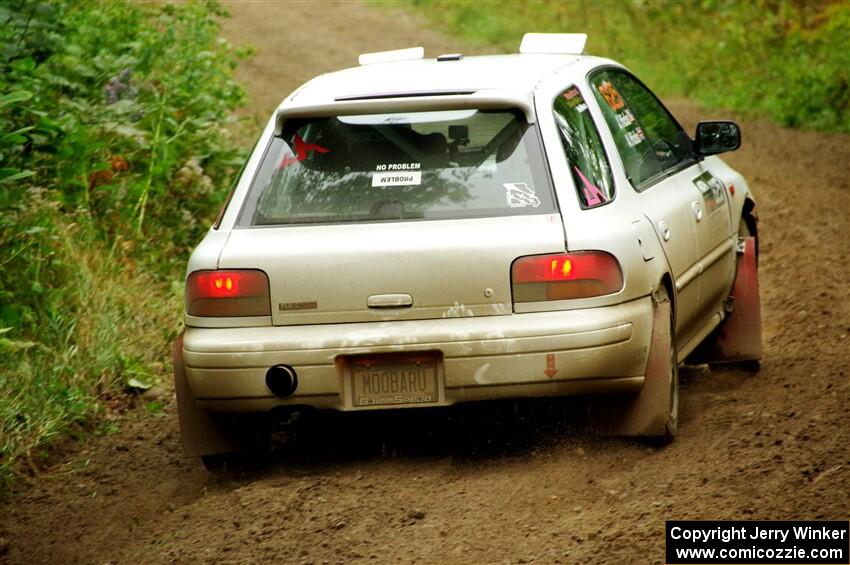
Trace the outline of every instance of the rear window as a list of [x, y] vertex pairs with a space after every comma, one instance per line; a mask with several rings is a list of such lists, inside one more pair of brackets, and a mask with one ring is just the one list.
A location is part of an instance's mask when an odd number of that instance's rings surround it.
[[288, 120], [281, 136], [273, 138], [263, 158], [237, 222], [241, 226], [438, 219], [548, 213], [554, 210], [552, 193], [545, 173], [536, 131], [518, 111], [461, 110], [342, 116]]

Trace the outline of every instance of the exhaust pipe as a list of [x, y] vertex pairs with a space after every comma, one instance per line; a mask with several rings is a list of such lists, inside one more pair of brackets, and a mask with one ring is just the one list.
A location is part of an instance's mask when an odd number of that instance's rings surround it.
[[289, 365], [280, 364], [270, 367], [266, 374], [266, 383], [271, 392], [278, 396], [283, 398], [291, 396], [297, 388], [297, 376], [295, 370]]

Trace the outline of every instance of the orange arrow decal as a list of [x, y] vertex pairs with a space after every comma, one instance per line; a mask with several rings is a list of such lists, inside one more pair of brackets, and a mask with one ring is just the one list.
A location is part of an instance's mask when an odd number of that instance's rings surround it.
[[555, 366], [555, 358], [554, 354], [547, 354], [546, 359], [547, 367], [544, 372], [550, 379], [554, 377], [558, 372]]

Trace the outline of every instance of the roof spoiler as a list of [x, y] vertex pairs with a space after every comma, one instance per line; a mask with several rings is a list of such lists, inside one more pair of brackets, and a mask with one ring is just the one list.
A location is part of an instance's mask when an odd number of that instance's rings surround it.
[[363, 65], [421, 59], [424, 59], [424, 48], [420, 46], [410, 48], [386, 51], [368, 53], [360, 54], [358, 60], [359, 65]]
[[571, 54], [578, 55], [583, 53], [587, 38], [587, 34], [583, 33], [526, 33], [523, 37], [519, 50], [520, 54]]

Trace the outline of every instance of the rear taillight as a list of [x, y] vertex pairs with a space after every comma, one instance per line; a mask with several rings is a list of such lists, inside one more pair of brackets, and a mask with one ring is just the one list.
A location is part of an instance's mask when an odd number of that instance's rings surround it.
[[599, 251], [521, 257], [514, 261], [512, 268], [512, 286], [514, 303], [585, 298], [599, 296], [617, 292], [623, 287], [623, 278], [619, 263], [612, 255]]
[[245, 316], [271, 316], [269, 284], [266, 274], [257, 270], [218, 270], [216, 271], [195, 271], [189, 275], [186, 285], [186, 310], [189, 315], [195, 316], [218, 317]]

